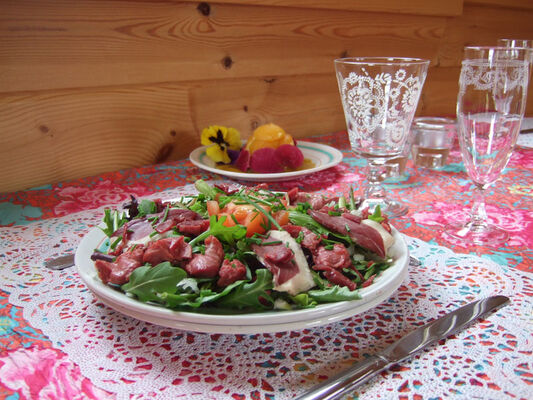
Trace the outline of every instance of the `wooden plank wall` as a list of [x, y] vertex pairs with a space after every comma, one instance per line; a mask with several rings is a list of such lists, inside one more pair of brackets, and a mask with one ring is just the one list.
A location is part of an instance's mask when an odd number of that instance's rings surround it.
[[[0, 192], [17, 190], [105, 172], [182, 158], [198, 145], [201, 129], [211, 123], [237, 127], [245, 137], [260, 123], [275, 122], [298, 138], [345, 129], [333, 68], [332, 60], [340, 56], [373, 55], [424, 57], [432, 62], [418, 111], [419, 115], [454, 115], [460, 61], [464, 44], [493, 45], [499, 37], [533, 38], [533, 2], [517, 0], [373, 0], [219, 0], [215, 3], [191, 1], [85, 0], [3, 0], [0, 6]], [[528, 113], [533, 115], [533, 101], [529, 101]]]

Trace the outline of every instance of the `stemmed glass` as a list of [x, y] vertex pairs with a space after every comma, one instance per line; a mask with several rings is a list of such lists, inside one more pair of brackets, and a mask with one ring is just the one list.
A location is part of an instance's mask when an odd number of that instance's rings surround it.
[[517, 139], [525, 109], [528, 80], [528, 50], [523, 48], [485, 47], [466, 47], [461, 69], [457, 104], [458, 134], [463, 161], [468, 175], [476, 187], [470, 221], [465, 224], [454, 223], [447, 226], [445, 231], [454, 238], [480, 245], [495, 247], [507, 240], [509, 233], [488, 222], [485, 206], [485, 190], [500, 177], [502, 171], [508, 163]]
[[369, 208], [372, 213], [377, 204], [389, 218], [404, 215], [409, 208], [400, 202], [389, 198], [381, 183], [387, 172], [386, 162], [401, 155], [408, 136], [411, 124], [426, 77], [429, 61], [415, 58], [377, 57], [338, 58], [334, 61], [339, 90], [344, 112], [351, 147], [354, 152], [367, 160], [367, 182], [360, 208]]
[[531, 76], [531, 67], [533, 63], [533, 40], [519, 39], [497, 39], [497, 45], [502, 47], [513, 48], [522, 48], [529, 49], [529, 61], [530, 67], [529, 72]]

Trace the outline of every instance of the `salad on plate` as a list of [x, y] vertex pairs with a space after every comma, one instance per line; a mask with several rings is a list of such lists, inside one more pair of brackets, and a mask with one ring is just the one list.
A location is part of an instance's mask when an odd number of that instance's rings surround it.
[[296, 188], [284, 193], [270, 191], [264, 184], [253, 188], [235, 187], [224, 184], [212, 186], [201, 180], [195, 184], [199, 194], [167, 202], [134, 198], [120, 210], [106, 209], [101, 227], [107, 238], [94, 250], [91, 258], [102, 282], [142, 302], [159, 305], [173, 310], [224, 314], [247, 313], [275, 310], [294, 310], [315, 307], [320, 304], [360, 299], [359, 289], [370, 286], [380, 273], [391, 266], [393, 261], [387, 250], [395, 243], [386, 216], [381, 215], [379, 208], [372, 214], [356, 211], [354, 196], [329, 198], [319, 194], [301, 192]]

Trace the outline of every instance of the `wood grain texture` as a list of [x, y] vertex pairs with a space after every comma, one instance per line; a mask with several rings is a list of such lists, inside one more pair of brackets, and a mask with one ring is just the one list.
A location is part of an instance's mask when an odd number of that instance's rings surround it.
[[465, 4], [469, 5], [473, 5], [494, 6], [504, 8], [513, 8], [520, 9], [533, 10], [533, 2], [530, 0], [465, 0]]
[[381, 12], [407, 14], [429, 15], [452, 16], [460, 15], [463, 3], [462, 0], [420, 0], [408, 1], [386, 0], [375, 0], [371, 1], [365, 0], [217, 0], [218, 3], [252, 5], [275, 6], [306, 8], [333, 9], [351, 11]]
[[[0, 191], [11, 191], [137, 166], [186, 157], [199, 143], [201, 129], [211, 124], [235, 126], [246, 138], [258, 124], [276, 122], [297, 138], [346, 129], [331, 61], [340, 56], [410, 56], [431, 59], [431, 64], [418, 109], [418, 115], [454, 115], [460, 64], [464, 45], [470, 44], [493, 45], [499, 37], [533, 38], [533, 9], [516, 0], [479, 0], [428, 1], [415, 0], [405, 1], [279, 0], [224, 0], [214, 3], [192, 1], [84, 0], [73, 2], [65, 0], [5, 0], [0, 3]], [[533, 101], [528, 101], [527, 113], [533, 116]], [[529, 98], [533, 100], [533, 85], [529, 85]]]
[[406, 15], [399, 18], [393, 13], [362, 13], [327, 10], [211, 4], [208, 17], [198, 11], [196, 3], [85, 1], [71, 3], [63, 1], [31, 3], [27, 1], [0, 3], [0, 92], [49, 89], [233, 78], [266, 75], [274, 76], [332, 72], [332, 60], [343, 55], [399, 55], [432, 58], [443, 37], [447, 18]]
[[187, 90], [174, 85], [160, 85], [147, 87], [86, 90], [67, 90], [33, 94], [0, 95], [0, 117], [3, 132], [10, 133], [0, 135], [0, 190], [5, 191], [66, 180], [131, 167], [155, 163], [180, 157], [197, 146], [196, 138], [189, 133], [193, 130], [189, 114]]

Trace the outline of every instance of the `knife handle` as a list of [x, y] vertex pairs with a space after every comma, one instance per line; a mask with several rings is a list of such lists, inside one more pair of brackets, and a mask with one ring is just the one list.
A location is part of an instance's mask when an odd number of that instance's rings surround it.
[[388, 360], [379, 356], [372, 356], [354, 365], [347, 370], [331, 378], [325, 382], [317, 385], [294, 400], [333, 400], [339, 398], [359, 385], [365, 382], [387, 367], [389, 364]]

